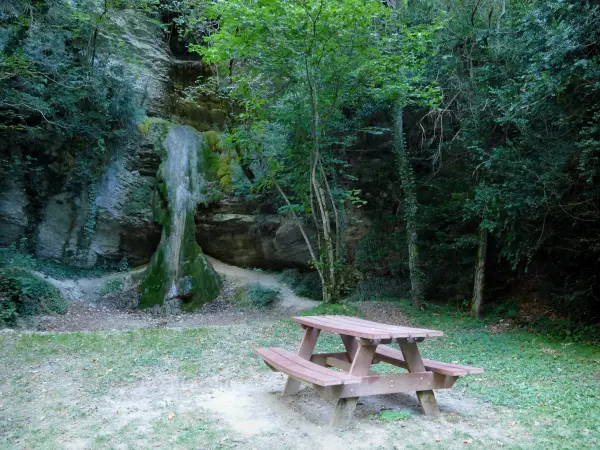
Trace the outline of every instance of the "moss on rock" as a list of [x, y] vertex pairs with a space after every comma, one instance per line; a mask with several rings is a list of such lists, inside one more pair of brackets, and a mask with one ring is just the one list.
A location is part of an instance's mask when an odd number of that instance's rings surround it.
[[176, 307], [185, 310], [193, 310], [217, 297], [220, 290], [220, 279], [196, 242], [195, 234], [194, 213], [199, 203], [207, 203], [212, 199], [206, 178], [207, 167], [203, 152], [198, 150], [207, 146], [202, 136], [188, 126], [171, 126], [163, 143], [166, 156], [159, 169], [159, 188], [156, 192], [153, 204], [154, 219], [163, 226], [161, 238], [158, 248], [153, 256], [140, 288], [140, 307], [162, 306], [166, 311]]

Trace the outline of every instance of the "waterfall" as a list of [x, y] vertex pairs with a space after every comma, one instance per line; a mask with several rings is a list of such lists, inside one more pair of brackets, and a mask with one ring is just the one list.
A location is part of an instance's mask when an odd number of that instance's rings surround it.
[[155, 218], [163, 227], [160, 243], [150, 262], [140, 288], [140, 307], [162, 306], [166, 312], [176, 309], [192, 310], [217, 297], [220, 289], [220, 281], [210, 262], [205, 257], [195, 238], [194, 214], [199, 203], [206, 203], [208, 188], [206, 180], [206, 166], [202, 150], [204, 143], [204, 137], [190, 127], [177, 125], [164, 126], [166, 136], [162, 143], [165, 154], [158, 172], [159, 190], [156, 194], [153, 209]]

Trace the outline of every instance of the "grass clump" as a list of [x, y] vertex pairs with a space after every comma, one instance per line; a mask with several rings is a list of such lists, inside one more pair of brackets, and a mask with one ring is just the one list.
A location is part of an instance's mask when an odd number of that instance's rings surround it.
[[384, 410], [377, 414], [373, 414], [369, 416], [371, 419], [378, 420], [385, 422], [392, 422], [409, 420], [413, 417], [408, 411], [392, 410]]

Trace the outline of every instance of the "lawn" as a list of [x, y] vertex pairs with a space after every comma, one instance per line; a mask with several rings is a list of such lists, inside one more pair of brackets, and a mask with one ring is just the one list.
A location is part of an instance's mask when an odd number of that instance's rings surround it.
[[[484, 448], [595, 448], [600, 446], [600, 353], [597, 346], [563, 342], [523, 332], [505, 331], [452, 313], [412, 312], [411, 323], [444, 330], [447, 336], [422, 343], [424, 357], [484, 367], [486, 373], [462, 378], [452, 390], [439, 393], [443, 415], [435, 420], [421, 415], [412, 396], [397, 396], [358, 405], [356, 423], [348, 430], [331, 430], [325, 425], [332, 408], [309, 389], [304, 389], [297, 398], [283, 399], [274, 394], [283, 387], [283, 376], [270, 372], [251, 351], [253, 347], [278, 345], [295, 351], [301, 337], [301, 329], [285, 318], [269, 324], [249, 323], [198, 329], [152, 329], [123, 332], [97, 332], [30, 334], [12, 332], [0, 336], [0, 449], [116, 448], [406, 448]], [[321, 350], [333, 351], [342, 348], [335, 336], [325, 335], [319, 344]], [[380, 364], [377, 371], [395, 370]], [[411, 312], [402, 302], [399, 306]]]

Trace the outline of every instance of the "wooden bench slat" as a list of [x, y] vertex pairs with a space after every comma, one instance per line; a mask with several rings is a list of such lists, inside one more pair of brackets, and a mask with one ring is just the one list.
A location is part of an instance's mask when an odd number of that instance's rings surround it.
[[260, 348], [253, 351], [263, 358], [269, 365], [274, 367], [280, 371], [298, 379], [321, 386], [330, 386], [346, 384], [357, 384], [361, 382], [360, 378], [355, 376], [331, 370], [304, 359], [282, 348]]
[[284, 349], [274, 348], [264, 348], [260, 349], [255, 349], [254, 352], [261, 356], [268, 364], [280, 371], [304, 380], [308, 382], [324, 386], [339, 384], [339, 379], [335, 377], [317, 372], [314, 372], [281, 355], [279, 351]]
[[[425, 359], [423, 361], [426, 370], [433, 372], [451, 376], [461, 376], [469, 374], [483, 373], [485, 369], [469, 366], [460, 365]], [[390, 363], [398, 365], [401, 367], [407, 368], [407, 366], [401, 351], [385, 345], [378, 345], [376, 352], [376, 357], [381, 360]]]

